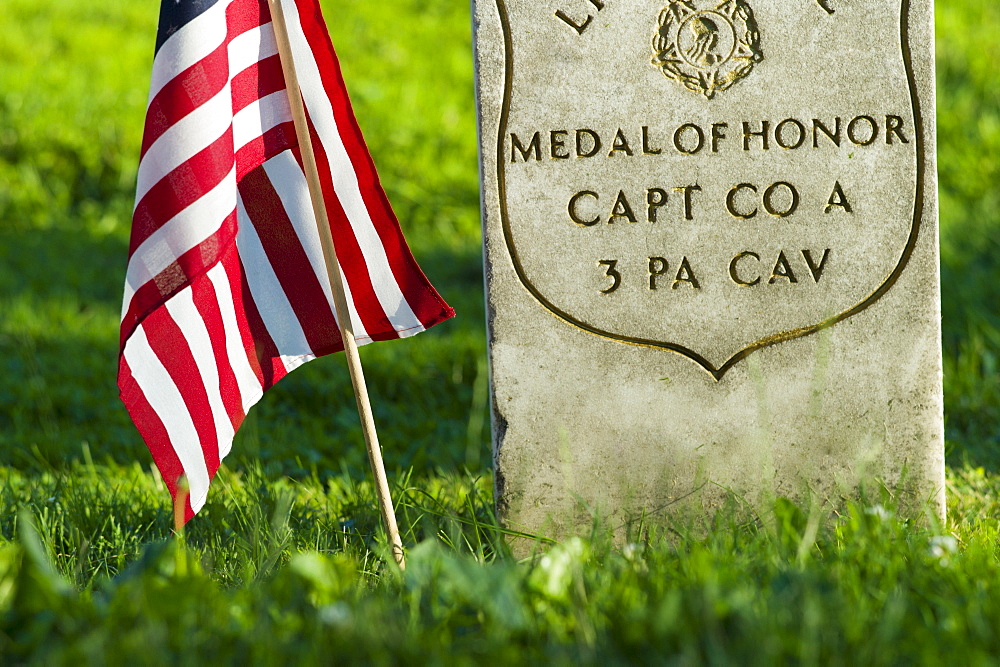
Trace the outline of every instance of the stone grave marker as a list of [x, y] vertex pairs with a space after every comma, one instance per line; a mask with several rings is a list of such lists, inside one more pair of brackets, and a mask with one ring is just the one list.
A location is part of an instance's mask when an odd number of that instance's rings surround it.
[[927, 0], [474, 0], [496, 488], [500, 515], [513, 527], [564, 536], [596, 512], [614, 529], [639, 518], [667, 523], [679, 513], [709, 514], [733, 492], [752, 504], [777, 496], [828, 499], [853, 495], [863, 479], [878, 479], [897, 495], [903, 506], [944, 516], [944, 483], [932, 4]]

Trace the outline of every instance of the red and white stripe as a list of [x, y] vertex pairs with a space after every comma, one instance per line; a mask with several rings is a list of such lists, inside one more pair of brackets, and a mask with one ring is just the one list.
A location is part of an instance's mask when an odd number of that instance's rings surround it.
[[[122, 313], [119, 383], [122, 398], [173, 495], [183, 474], [189, 482], [188, 519], [204, 505], [210, 483], [248, 410], [283, 376], [306, 361], [343, 349], [318, 233], [301, 164], [266, 0], [220, 0], [165, 39], [155, 57], [140, 165]], [[412, 257], [382, 189], [353, 114], [317, 0], [282, 0], [334, 239], [358, 343], [411, 336], [455, 314], [429, 284]]]

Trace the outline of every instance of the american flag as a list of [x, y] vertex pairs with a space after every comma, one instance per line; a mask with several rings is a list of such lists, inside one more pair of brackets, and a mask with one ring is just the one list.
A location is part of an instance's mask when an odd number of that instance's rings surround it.
[[[162, 0], [140, 163], [121, 321], [119, 384], [121, 397], [175, 499], [182, 474], [190, 487], [184, 519], [190, 519], [205, 503], [208, 487], [248, 410], [283, 376], [308, 360], [344, 349], [334, 313], [332, 292], [299, 153], [267, 0]], [[411, 336], [454, 315], [415, 263], [384, 193], [357, 124], [317, 0], [281, 0], [295, 62], [357, 343]]]

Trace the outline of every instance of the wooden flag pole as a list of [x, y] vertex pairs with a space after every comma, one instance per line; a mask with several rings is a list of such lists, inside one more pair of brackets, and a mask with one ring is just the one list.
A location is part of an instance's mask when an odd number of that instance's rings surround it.
[[186, 508], [190, 491], [190, 487], [186, 475], [181, 474], [177, 482], [177, 491], [174, 498], [174, 534], [182, 538], [185, 524], [186, 512]]
[[370, 403], [347, 301], [346, 295], [321, 188], [318, 169], [309, 133], [305, 111], [295, 69], [286, 25], [280, 0], [268, 0], [270, 11], [295, 129], [311, 200], [318, 227], [327, 270], [331, 281], [336, 312], [361, 421], [382, 515], [392, 547], [393, 556], [401, 569], [405, 569], [405, 559]]

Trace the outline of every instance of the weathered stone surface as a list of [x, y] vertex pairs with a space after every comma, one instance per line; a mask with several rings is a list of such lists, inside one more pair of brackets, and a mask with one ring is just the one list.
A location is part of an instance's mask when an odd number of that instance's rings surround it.
[[771, 495], [837, 497], [871, 476], [907, 495], [907, 504], [944, 514], [943, 451], [931, 4], [925, 0], [705, 0], [642, 2], [635, 0], [478, 0], [474, 2], [480, 114], [484, 223], [498, 505], [510, 525], [559, 535], [569, 532], [589, 507], [617, 525], [643, 513], [668, 520], [678, 511], [711, 510], [729, 490], [757, 503]]

